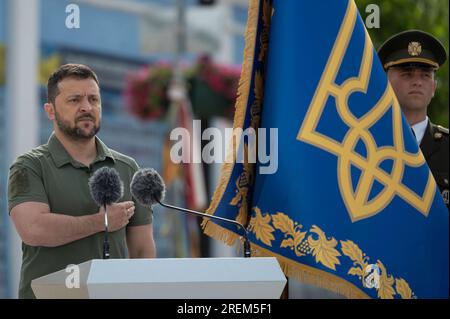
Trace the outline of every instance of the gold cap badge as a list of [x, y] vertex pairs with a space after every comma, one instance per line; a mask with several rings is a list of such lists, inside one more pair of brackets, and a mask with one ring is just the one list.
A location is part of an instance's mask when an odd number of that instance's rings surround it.
[[422, 47], [420, 42], [410, 42], [408, 46], [408, 52], [410, 56], [419, 56], [422, 52]]

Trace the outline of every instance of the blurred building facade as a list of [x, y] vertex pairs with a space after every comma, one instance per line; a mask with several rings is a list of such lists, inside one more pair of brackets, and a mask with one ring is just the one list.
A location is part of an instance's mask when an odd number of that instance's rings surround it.
[[[84, 63], [91, 66], [99, 76], [102, 91], [103, 121], [99, 137], [111, 147], [135, 158], [141, 167], [152, 167], [161, 171], [163, 142], [168, 133], [169, 126], [163, 121], [143, 122], [126, 113], [122, 93], [126, 74], [147, 64], [161, 59], [172, 60], [175, 47], [175, 0], [24, 0], [37, 2], [39, 69], [36, 73], [36, 93], [39, 101], [36, 121], [38, 129], [30, 134], [35, 135], [39, 145], [46, 142], [52, 130], [51, 124], [46, 117], [42, 107], [46, 99], [46, 80], [58, 65], [71, 62]], [[8, 169], [12, 159], [8, 151], [8, 145], [15, 142], [17, 130], [27, 130], [27, 127], [13, 127], [7, 125], [7, 108], [22, 107], [14, 104], [14, 98], [5, 88], [8, 67], [6, 54], [11, 43], [11, 23], [8, 19], [11, 3], [18, 0], [0, 0], [0, 187], [0, 298], [16, 297], [17, 290], [16, 284], [18, 275], [17, 262], [20, 258], [20, 246], [12, 244], [14, 230], [10, 225], [6, 200]], [[209, 53], [216, 61], [233, 64], [241, 64], [244, 45], [244, 33], [247, 16], [247, 0], [219, 0], [213, 7], [198, 7], [196, 0], [186, 0], [188, 27], [188, 51], [185, 57], [187, 61], [195, 59], [196, 55], [205, 52]], [[159, 257], [186, 257], [186, 247], [176, 247], [174, 239], [177, 220], [171, 214], [161, 218], [155, 211], [155, 239], [157, 243]], [[80, 10], [80, 28], [67, 28], [66, 21], [69, 14], [66, 10], [69, 4], [77, 4]], [[183, 246], [184, 238], [177, 238]], [[14, 264], [11, 259], [17, 259]]]
[[3, 115], [5, 110], [5, 59], [6, 25], [6, 1], [2, 0], [0, 3], [0, 115], [0, 141], [0, 213], [0, 291], [0, 298], [8, 296], [8, 292], [7, 249], [7, 227], [6, 220], [7, 216], [6, 209], [6, 182], [7, 174], [5, 171], [6, 163], [6, 147], [5, 143], [6, 135], [6, 119]]

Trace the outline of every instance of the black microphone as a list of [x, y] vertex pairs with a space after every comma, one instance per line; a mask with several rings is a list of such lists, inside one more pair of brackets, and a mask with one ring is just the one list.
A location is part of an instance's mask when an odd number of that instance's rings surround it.
[[242, 224], [234, 220], [207, 214], [167, 204], [160, 202], [163, 200], [165, 193], [165, 185], [160, 175], [152, 168], [147, 168], [143, 169], [139, 169], [133, 176], [130, 187], [132, 196], [142, 205], [150, 207], [157, 203], [165, 207], [176, 210], [204, 217], [231, 223], [243, 229], [244, 239], [244, 257], [250, 257], [251, 255], [250, 243], [248, 237], [248, 231]]
[[98, 206], [103, 206], [105, 211], [104, 220], [105, 230], [103, 248], [103, 259], [109, 259], [110, 255], [109, 249], [108, 232], [108, 221], [106, 207], [118, 201], [123, 195], [123, 184], [118, 173], [115, 169], [107, 167], [102, 167], [95, 172], [89, 179], [88, 183], [91, 195]]

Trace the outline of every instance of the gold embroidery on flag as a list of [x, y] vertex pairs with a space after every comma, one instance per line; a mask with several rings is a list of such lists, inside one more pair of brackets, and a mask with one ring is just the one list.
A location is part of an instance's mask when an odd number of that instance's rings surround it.
[[[333, 154], [338, 157], [337, 178], [341, 195], [351, 219], [353, 222], [370, 217], [378, 213], [388, 205], [393, 199], [396, 194], [423, 214], [427, 216], [435, 195], [436, 185], [431, 173], [429, 172], [427, 184], [421, 196], [402, 183], [405, 166], [419, 167], [425, 164], [425, 159], [420, 151], [414, 154], [407, 152], [404, 145], [401, 112], [398, 102], [390, 85], [388, 83], [383, 95], [370, 111], [360, 118], [355, 117], [350, 110], [348, 104], [349, 97], [355, 92], [367, 93], [373, 62], [373, 46], [366, 30], [365, 37], [365, 46], [361, 64], [359, 76], [350, 78], [339, 86], [335, 82], [338, 73], [354, 30], [357, 14], [357, 8], [353, 1], [349, 1], [349, 7], [327, 64], [310, 106], [297, 136], [298, 140], [306, 142]], [[317, 127], [327, 102], [332, 96], [336, 101], [336, 106], [339, 116], [349, 129], [341, 143], [317, 131]], [[375, 139], [369, 130], [388, 110], [392, 110], [393, 124], [393, 136], [394, 146], [377, 147]], [[383, 185], [384, 189], [369, 201], [368, 197], [374, 185], [374, 180]], [[353, 188], [351, 172], [352, 167], [359, 168], [361, 174], [355, 190]], [[387, 173], [379, 167], [384, 160], [393, 160], [393, 167], [391, 173]], [[366, 159], [355, 151], [359, 140], [365, 144], [367, 151]]]
[[[341, 265], [341, 261], [344, 256], [348, 257], [354, 265], [348, 269], [347, 275], [358, 276], [360, 282], [360, 289], [365, 288], [365, 281], [367, 277], [366, 269], [369, 265], [370, 258], [351, 240], [341, 240], [339, 245], [337, 240], [333, 237], [328, 237], [322, 229], [318, 226], [314, 225], [308, 230], [302, 231], [303, 225], [298, 222], [293, 220], [286, 214], [281, 212], [277, 212], [273, 214], [267, 213], [262, 213], [261, 209], [257, 207], [252, 207], [255, 213], [250, 220], [249, 231], [255, 234], [256, 239], [260, 241], [267, 246], [273, 247], [273, 241], [280, 236], [273, 234], [277, 231], [283, 232], [284, 236], [280, 244], [280, 248], [293, 250], [297, 257], [304, 257], [308, 255], [312, 256], [317, 264], [321, 264], [326, 267], [334, 271]], [[395, 278], [389, 274], [381, 260], [377, 260], [376, 265], [380, 270], [379, 285], [376, 289], [378, 298], [383, 299], [393, 299], [397, 293], [402, 299], [417, 298], [412, 291], [406, 280], [402, 278]], [[258, 251], [259, 247], [252, 243], [253, 255], [261, 255]], [[301, 259], [294, 264], [288, 267], [301, 267]], [[273, 255], [273, 251], [269, 254]]]

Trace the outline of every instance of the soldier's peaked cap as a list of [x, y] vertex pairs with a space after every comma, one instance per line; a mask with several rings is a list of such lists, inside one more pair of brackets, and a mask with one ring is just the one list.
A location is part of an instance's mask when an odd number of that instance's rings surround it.
[[385, 70], [394, 65], [407, 64], [422, 64], [431, 66], [436, 69], [446, 62], [447, 58], [447, 54], [445, 49], [441, 42], [431, 34], [418, 30], [409, 30], [397, 34], [391, 37], [380, 46], [378, 50], [378, 55]]

